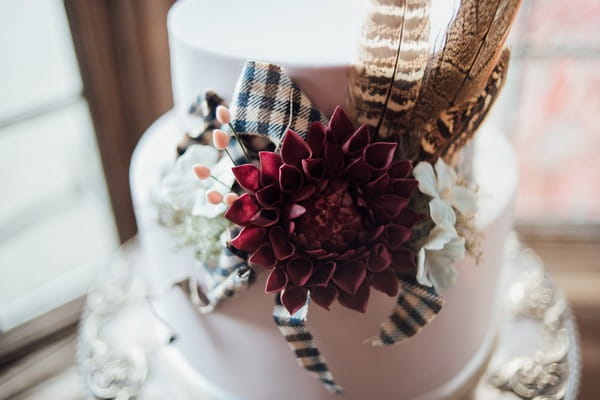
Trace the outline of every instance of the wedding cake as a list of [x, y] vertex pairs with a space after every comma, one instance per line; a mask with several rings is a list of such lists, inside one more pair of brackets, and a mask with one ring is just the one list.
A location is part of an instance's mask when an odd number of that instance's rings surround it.
[[[426, 0], [308, 0], [301, 2], [266, 0], [178, 0], [167, 17], [175, 108], [153, 124], [138, 144], [131, 166], [131, 186], [147, 276], [157, 297], [156, 308], [176, 337], [171, 346], [182, 355], [175, 372], [198, 380], [188, 398], [257, 399], [424, 399], [463, 398], [484, 367], [493, 347], [499, 319], [497, 301], [502, 292], [503, 247], [510, 231], [517, 177], [515, 157], [503, 133], [485, 122], [471, 140], [503, 84], [509, 53], [501, 48], [519, 1], [502, 1], [475, 17], [478, 1], [463, 1], [458, 5]], [[472, 18], [488, 28], [483, 35], [464, 24]], [[468, 62], [464, 48], [479, 48]], [[455, 87], [452, 97], [442, 91]], [[396, 48], [390, 59], [385, 52]]]

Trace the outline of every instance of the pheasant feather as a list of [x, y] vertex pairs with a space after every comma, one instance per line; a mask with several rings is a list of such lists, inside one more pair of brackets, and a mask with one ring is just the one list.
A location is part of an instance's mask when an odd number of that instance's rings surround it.
[[349, 96], [347, 108], [359, 124], [369, 125], [382, 137], [387, 137], [405, 128], [406, 117], [416, 102], [428, 58], [429, 18], [430, 0], [372, 0], [361, 38], [358, 60], [351, 70], [349, 77]]
[[450, 23], [439, 50], [430, 55], [430, 0], [371, 0], [371, 7], [363, 31], [358, 60], [351, 70], [349, 77], [349, 94], [347, 107], [358, 123], [369, 125], [380, 138], [399, 142], [399, 157], [414, 159], [446, 157], [448, 152], [454, 153], [470, 138], [485, 116], [501, 87], [508, 62], [508, 55], [503, 46], [521, 0], [461, 0], [456, 15]]
[[504, 84], [510, 57], [510, 49], [504, 49], [498, 62], [491, 74], [485, 87], [481, 92], [468, 101], [460, 104], [442, 112], [437, 120], [426, 125], [425, 132], [422, 138], [420, 160], [433, 162], [440, 157], [444, 157], [449, 163], [459, 150], [472, 138], [491, 108]]

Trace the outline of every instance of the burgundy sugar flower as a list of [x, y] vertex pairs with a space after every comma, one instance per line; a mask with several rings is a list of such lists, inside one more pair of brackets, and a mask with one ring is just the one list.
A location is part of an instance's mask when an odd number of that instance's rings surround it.
[[290, 129], [286, 132], [279, 154], [272, 152], [260, 152], [260, 167], [250, 164], [234, 167], [233, 171], [239, 183], [247, 192], [235, 201], [224, 215], [243, 228], [231, 243], [235, 248], [249, 253], [248, 262], [271, 270], [266, 285], [266, 293], [281, 293], [281, 301], [292, 315], [305, 304], [309, 292], [313, 301], [327, 309], [336, 299], [344, 306], [365, 313], [371, 287], [393, 296], [397, 294], [399, 285], [394, 271], [415, 269], [414, 256], [404, 243], [410, 239], [413, 226], [421, 218], [408, 207], [409, 199], [417, 187], [417, 181], [409, 178], [412, 167], [410, 161], [393, 161], [396, 143], [380, 142], [372, 143], [368, 128], [363, 126], [356, 130], [346, 114], [338, 107], [335, 111], [327, 128], [318, 123], [312, 125], [305, 141]]

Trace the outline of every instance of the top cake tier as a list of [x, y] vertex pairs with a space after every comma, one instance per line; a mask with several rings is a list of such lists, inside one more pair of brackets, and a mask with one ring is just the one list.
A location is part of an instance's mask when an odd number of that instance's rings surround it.
[[347, 70], [355, 54], [358, 38], [368, 2], [361, 0], [306, 0], [302, 1], [260, 0], [245, 1], [235, 0], [180, 0], [172, 8], [168, 17], [168, 26], [171, 55], [172, 76], [175, 107], [181, 120], [185, 122], [188, 108], [198, 95], [210, 87], [229, 101], [244, 63], [248, 59], [275, 63], [283, 66], [294, 81], [300, 86], [322, 111], [330, 114], [337, 104], [343, 104], [347, 89]]

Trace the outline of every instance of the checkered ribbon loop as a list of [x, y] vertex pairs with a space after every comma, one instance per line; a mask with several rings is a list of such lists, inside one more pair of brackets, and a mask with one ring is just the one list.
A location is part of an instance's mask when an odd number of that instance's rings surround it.
[[343, 388], [335, 383], [332, 375], [324, 359], [321, 355], [313, 340], [313, 336], [306, 326], [309, 302], [309, 299], [302, 308], [292, 315], [287, 310], [281, 303], [279, 295], [276, 295], [276, 304], [273, 310], [273, 318], [282, 335], [283, 335], [296, 356], [299, 364], [306, 370], [319, 379], [328, 391], [337, 394], [343, 393]]
[[268, 136], [275, 145], [279, 144], [285, 132], [289, 128], [298, 133], [301, 137], [305, 137], [312, 122], [319, 121], [326, 125], [327, 119], [313, 104], [310, 100], [292, 81], [282, 68], [277, 65], [253, 61], [247, 61], [236, 86], [231, 106], [232, 116], [232, 124], [239, 135], [260, 134]]
[[367, 341], [374, 346], [380, 346], [391, 345], [402, 341], [415, 335], [438, 314], [442, 307], [444, 302], [442, 298], [437, 295], [433, 289], [416, 283], [405, 280], [400, 280], [400, 293], [392, 313], [381, 325], [379, 335]]

